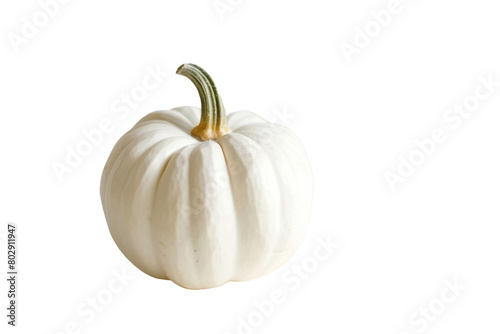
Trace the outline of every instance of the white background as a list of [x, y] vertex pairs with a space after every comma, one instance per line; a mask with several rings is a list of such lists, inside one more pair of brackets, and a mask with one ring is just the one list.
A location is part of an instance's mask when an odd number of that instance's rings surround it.
[[[36, 0], [24, 0], [0, 4], [1, 52], [0, 72], [1, 218], [2, 269], [6, 263], [5, 232], [8, 221], [18, 224], [19, 267], [18, 328], [6, 326], [7, 281], [1, 283], [2, 333], [94, 333], [403, 333], [498, 333], [500, 329], [499, 210], [500, 190], [499, 127], [500, 86], [456, 128], [442, 118], [450, 108], [473, 96], [482, 76], [500, 81], [499, 5], [492, 0], [457, 1], [401, 0], [398, 13], [377, 33], [371, 11], [387, 10], [390, 1], [305, 1], [221, 0], [232, 7], [220, 17], [211, 0], [195, 1], [68, 1], [37, 32], [15, 48], [11, 41], [13, 34], [22, 36], [22, 27], [42, 10]], [[246, 109], [289, 127], [304, 141], [316, 179], [314, 205], [308, 236], [294, 257], [278, 271], [259, 279], [200, 291], [186, 290], [170, 282], [151, 278], [134, 268], [117, 249], [108, 231], [98, 194], [102, 168], [115, 142], [142, 117], [152, 111], [186, 105], [200, 105], [195, 87], [186, 79], [173, 73], [184, 62], [199, 64], [213, 76], [229, 112]], [[399, 155], [406, 159], [418, 148], [414, 141], [430, 138], [434, 129], [441, 128], [447, 137], [393, 192], [385, 177], [386, 172], [398, 173]], [[59, 180], [52, 166], [54, 162], [64, 163], [68, 148], [75, 148], [84, 138], [83, 131], [94, 129], [108, 117], [114, 126], [79, 164]], [[123, 119], [113, 112], [112, 103], [142, 83], [149, 66], [171, 74]], [[369, 43], [347, 59], [340, 46], [351, 44], [366, 25], [374, 31]], [[319, 264], [313, 258], [318, 238], [335, 240], [341, 246]], [[265, 315], [254, 305], [269, 299], [273, 290], [282, 291], [284, 300]], [[133, 277], [120, 292], [109, 294], [108, 285], [122, 269]], [[112, 296], [92, 319], [87, 300]], [[309, 274], [291, 283], [287, 280], [293, 267], [306, 264]], [[447, 289], [447, 281], [462, 285], [457, 297], [449, 290], [444, 303], [440, 294]], [[429, 319], [419, 315], [429, 309]]]

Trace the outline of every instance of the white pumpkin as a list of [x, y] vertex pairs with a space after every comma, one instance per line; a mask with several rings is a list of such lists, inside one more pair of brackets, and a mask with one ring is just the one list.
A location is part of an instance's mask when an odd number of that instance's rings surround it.
[[185, 64], [176, 72], [189, 78], [198, 87], [203, 108], [185, 107], [151, 113], [143, 118], [116, 143], [107, 162], [102, 175], [100, 192], [105, 215], [112, 237], [125, 256], [142, 271], [156, 278], [168, 279], [185, 288], [196, 289], [216, 287], [230, 281], [244, 281], [267, 274], [283, 264], [290, 258], [305, 236], [310, 214], [312, 198], [312, 174], [306, 154], [298, 138], [285, 127], [268, 122], [251, 111], [242, 111], [229, 114], [226, 121], [224, 108], [211, 77], [195, 64]]

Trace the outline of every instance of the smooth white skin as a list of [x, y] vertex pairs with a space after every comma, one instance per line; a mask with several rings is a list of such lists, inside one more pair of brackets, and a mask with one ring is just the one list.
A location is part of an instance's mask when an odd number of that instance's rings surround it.
[[241, 281], [260, 277], [283, 265], [293, 254], [305, 236], [311, 209], [313, 180], [310, 166], [302, 144], [291, 131], [282, 126], [270, 123], [250, 111], [242, 111], [228, 114], [227, 123], [232, 132], [215, 141], [201, 141], [191, 136], [190, 132], [199, 122], [201, 109], [194, 107], [184, 107], [166, 111], [156, 111], [146, 116], [119, 140], [113, 149], [104, 169], [101, 181], [101, 199], [109, 229], [114, 240], [125, 256], [142, 271], [156, 278], [168, 279], [185, 288], [198, 289], [215, 287], [230, 281]]

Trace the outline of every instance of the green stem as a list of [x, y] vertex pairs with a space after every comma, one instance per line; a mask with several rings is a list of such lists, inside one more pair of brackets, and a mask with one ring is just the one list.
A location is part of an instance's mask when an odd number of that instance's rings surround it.
[[226, 134], [231, 132], [226, 123], [226, 112], [219, 94], [215, 85], [211, 77], [199, 66], [192, 64], [183, 64], [178, 68], [176, 73], [186, 77], [192, 81], [197, 88], [201, 101], [201, 119], [199, 125], [192, 129], [191, 134], [201, 140], [216, 140]]

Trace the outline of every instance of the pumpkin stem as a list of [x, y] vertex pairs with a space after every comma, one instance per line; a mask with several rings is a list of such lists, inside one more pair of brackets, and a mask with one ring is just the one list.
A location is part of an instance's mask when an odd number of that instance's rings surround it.
[[201, 102], [201, 119], [199, 125], [192, 129], [191, 135], [203, 141], [210, 140], [216, 140], [232, 131], [227, 126], [225, 109], [216, 87], [211, 77], [200, 67], [196, 65], [187, 63], [182, 65], [178, 68], [176, 73], [186, 77], [192, 81], [196, 87], [200, 96]]

